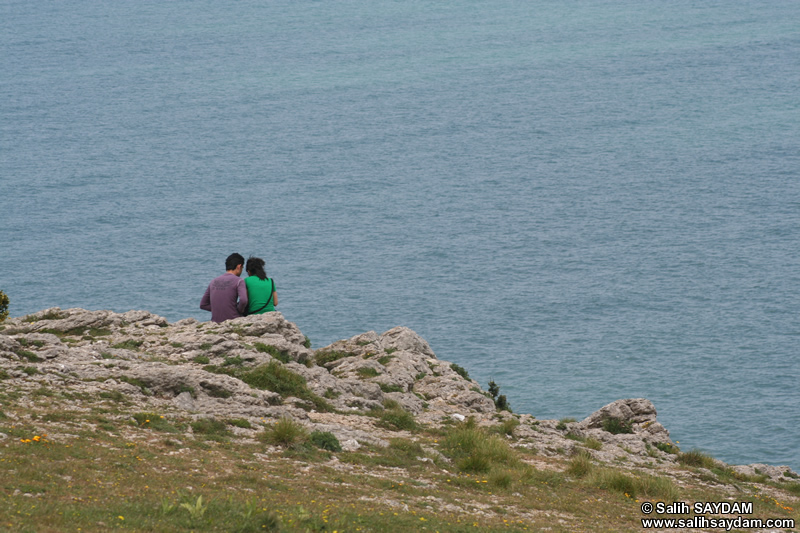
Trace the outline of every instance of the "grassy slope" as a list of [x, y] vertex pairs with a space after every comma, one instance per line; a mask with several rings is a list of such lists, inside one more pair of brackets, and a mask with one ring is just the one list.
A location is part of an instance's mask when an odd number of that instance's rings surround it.
[[798, 492], [736, 479], [686, 465], [665, 478], [662, 471], [631, 472], [596, 464], [582, 456], [560, 460], [546, 459], [508, 445], [514, 442], [501, 434], [464, 425], [399, 433], [388, 449], [362, 448], [353, 452], [327, 452], [301, 440], [289, 447], [269, 446], [271, 422], [250, 430], [235, 430], [237, 422], [191, 427], [191, 419], [163, 418], [157, 413], [135, 413], [135, 405], [120, 398], [81, 398], [82, 408], [66, 411], [61, 406], [74, 399], [74, 393], [41, 390], [24, 401], [21, 393], [6, 390], [0, 394], [0, 431], [9, 436], [0, 443], [0, 528], [16, 531], [58, 532], [69, 531], [535, 531], [546, 527], [553, 531], [641, 531], [640, 502], [647, 500], [721, 501], [755, 501], [757, 518], [800, 517], [795, 509]]

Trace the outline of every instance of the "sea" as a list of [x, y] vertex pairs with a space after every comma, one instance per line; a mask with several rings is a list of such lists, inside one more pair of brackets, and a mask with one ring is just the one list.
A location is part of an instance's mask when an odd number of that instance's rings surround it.
[[277, 286], [281, 312], [319, 347], [367, 331], [407, 326], [427, 340], [439, 358], [463, 366], [484, 388], [494, 379], [514, 410], [544, 419], [583, 418], [616, 399], [645, 397], [655, 403], [659, 419], [684, 451], [697, 449], [730, 463], [800, 466], [800, 6], [796, 0], [486, 0], [290, 0], [83, 2], [72, 0], [0, 0], [0, 289], [9, 294], [12, 317], [52, 307], [149, 311], [168, 318], [210, 320], [198, 301], [231, 252], [262, 257]]

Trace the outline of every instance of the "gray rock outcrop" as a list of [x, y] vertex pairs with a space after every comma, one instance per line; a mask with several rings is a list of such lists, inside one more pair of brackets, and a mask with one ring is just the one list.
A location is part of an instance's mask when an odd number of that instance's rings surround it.
[[[350, 450], [364, 444], [384, 446], [397, 431], [378, 424], [376, 414], [388, 407], [409, 412], [421, 425], [440, 426], [473, 418], [481, 425], [509, 424], [512, 445], [535, 450], [542, 456], [569, 455], [581, 448], [600, 461], [626, 461], [638, 466], [675, 462], [675, 446], [666, 430], [656, 419], [656, 409], [648, 399], [622, 399], [606, 405], [580, 422], [562, 422], [497, 411], [493, 398], [456, 365], [438, 359], [428, 343], [409, 328], [397, 327], [380, 334], [370, 331], [313, 351], [299, 328], [277, 312], [239, 318], [219, 324], [188, 319], [172, 322], [143, 310], [124, 313], [52, 308], [19, 318], [8, 319], [0, 328], [0, 380], [22, 393], [22, 402], [37, 389], [62, 389], [72, 398], [66, 407], [82, 408], [80, 397], [126, 403], [131, 412], [164, 412], [195, 418], [243, 419], [258, 429], [268, 421], [290, 416], [310, 428], [333, 433]], [[740, 468], [742, 473], [760, 472], [770, 476], [797, 476], [786, 467], [749, 466]], [[237, 435], [252, 435], [257, 431], [237, 428]]]

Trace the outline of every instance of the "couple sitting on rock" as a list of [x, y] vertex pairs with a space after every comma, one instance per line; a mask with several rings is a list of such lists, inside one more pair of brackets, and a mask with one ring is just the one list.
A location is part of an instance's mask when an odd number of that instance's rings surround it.
[[[234, 252], [226, 260], [226, 273], [216, 278], [211, 281], [200, 302], [200, 308], [212, 313], [211, 320], [218, 323], [230, 319], [253, 314], [261, 314], [275, 310], [278, 300], [274, 280], [267, 277], [264, 268], [265, 263], [263, 259], [252, 257], [248, 258], [246, 266], [243, 255]], [[247, 270], [248, 278], [241, 279], [242, 269]]]

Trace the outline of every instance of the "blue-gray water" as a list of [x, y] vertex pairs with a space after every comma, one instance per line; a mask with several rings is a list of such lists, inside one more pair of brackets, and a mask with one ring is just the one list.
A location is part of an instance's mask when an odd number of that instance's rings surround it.
[[281, 311], [319, 346], [365, 331], [408, 325], [428, 340], [439, 357], [463, 365], [483, 386], [494, 377], [516, 410], [543, 418], [582, 417], [618, 398], [648, 397], [659, 409], [659, 418], [684, 449], [698, 448], [733, 463], [767, 462], [800, 468], [800, 257], [800, 3], [793, 0], [672, 1], [385, 1], [93, 2], [0, 0], [0, 289], [9, 294], [14, 317], [53, 306], [116, 310], [145, 309], [169, 318], [210, 317], [197, 306], [208, 281], [220, 273], [230, 252], [261, 255], [277, 281]]

